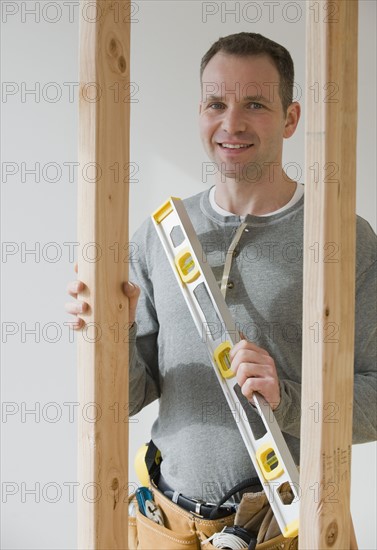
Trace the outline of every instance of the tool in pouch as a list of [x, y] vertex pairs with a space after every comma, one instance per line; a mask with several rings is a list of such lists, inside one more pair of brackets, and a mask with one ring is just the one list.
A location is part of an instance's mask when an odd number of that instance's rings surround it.
[[139, 509], [142, 514], [156, 523], [163, 526], [163, 520], [161, 512], [159, 508], [154, 501], [153, 495], [149, 488], [145, 487], [141, 487], [137, 489], [135, 494]]
[[[153, 222], [200, 336], [203, 336], [203, 326], [210, 326], [204, 312], [211, 308], [211, 319], [216, 318], [217, 327], [221, 326], [223, 330], [206, 332], [205, 342], [217, 377], [260, 480], [282, 533], [286, 538], [296, 536], [298, 532], [299, 510], [299, 473], [270, 406], [260, 394], [254, 393], [252, 402], [263, 422], [263, 430], [258, 429], [258, 435], [254, 433], [246, 415], [238, 413], [242, 409], [247, 413], [250, 404], [242, 394], [239, 386], [234, 380], [235, 375], [230, 368], [229, 352], [240, 339], [236, 326], [205, 256], [198, 238], [183, 203], [180, 199], [172, 197], [151, 215]], [[289, 504], [284, 504], [281, 495], [282, 487], [288, 481], [294, 498]]]

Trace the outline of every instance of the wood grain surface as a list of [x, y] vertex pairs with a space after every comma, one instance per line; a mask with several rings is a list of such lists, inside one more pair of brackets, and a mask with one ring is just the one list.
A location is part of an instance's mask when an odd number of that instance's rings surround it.
[[302, 493], [300, 517], [299, 544], [301, 550], [331, 549], [345, 550], [351, 546], [350, 490], [354, 359], [355, 265], [355, 221], [357, 93], [357, 59], [358, 1], [320, 2], [319, 18], [315, 16], [314, 2], [307, 2], [306, 164], [304, 264], [303, 362], [300, 484]]
[[128, 277], [128, 185], [130, 104], [127, 95], [130, 78], [130, 6], [128, 1], [98, 1], [81, 2], [80, 41], [79, 161], [78, 204], [78, 239], [80, 243], [78, 262], [78, 277], [87, 286], [79, 298], [89, 303], [90, 310], [83, 316], [87, 327], [78, 336], [78, 398], [81, 410], [79, 428], [78, 549], [127, 549], [128, 436], [128, 302], [122, 291], [122, 284]]

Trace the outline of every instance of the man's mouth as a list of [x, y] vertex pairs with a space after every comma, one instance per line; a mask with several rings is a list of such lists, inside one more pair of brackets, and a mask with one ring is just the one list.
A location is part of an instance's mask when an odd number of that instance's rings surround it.
[[251, 144], [244, 144], [238, 143], [240, 144], [233, 143], [229, 143], [225, 142], [223, 143], [219, 143], [217, 144], [223, 148], [230, 149], [238, 149], [249, 148], [253, 145]]

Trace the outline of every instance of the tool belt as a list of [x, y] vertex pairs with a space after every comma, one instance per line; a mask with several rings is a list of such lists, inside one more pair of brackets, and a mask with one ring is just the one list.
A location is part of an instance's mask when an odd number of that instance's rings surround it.
[[206, 503], [197, 499], [191, 499], [173, 490], [166, 482], [161, 474], [157, 482], [157, 486], [158, 490], [173, 502], [185, 510], [194, 513], [204, 519], [219, 519], [235, 513], [235, 507], [231, 505], [221, 505], [210, 503]]
[[238, 492], [245, 483], [237, 486], [231, 491], [217, 504], [205, 503], [184, 496], [174, 491], [159, 474], [159, 464], [154, 460], [148, 464], [148, 451], [146, 461], [151, 478], [150, 488], [153, 495], [154, 503], [158, 508], [163, 520], [163, 525], [158, 524], [141, 513], [136, 504], [135, 493], [129, 497], [129, 504], [135, 503], [136, 517], [129, 515], [129, 550], [208, 550], [221, 547], [213, 544], [213, 539], [208, 541], [213, 535], [233, 526], [237, 526], [244, 529], [253, 534], [254, 543], [245, 543], [244, 548], [259, 550], [298, 550], [298, 537], [292, 538], [284, 538], [280, 531], [265, 494], [258, 479], [247, 480], [246, 484], [252, 481], [251, 492], [245, 492], [237, 509], [229, 503], [224, 504], [231, 494]]

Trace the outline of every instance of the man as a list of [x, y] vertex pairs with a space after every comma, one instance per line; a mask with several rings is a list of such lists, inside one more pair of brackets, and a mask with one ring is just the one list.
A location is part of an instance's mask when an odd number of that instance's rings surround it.
[[[292, 136], [300, 119], [300, 105], [292, 100], [294, 73], [292, 58], [285, 48], [258, 34], [241, 33], [219, 39], [203, 58], [201, 67], [202, 95], [199, 112], [201, 138], [208, 155], [218, 168], [214, 187], [186, 200], [185, 205], [216, 278], [226, 294], [226, 301], [239, 329], [246, 337], [232, 349], [231, 364], [243, 394], [250, 400], [254, 391], [260, 392], [271, 405], [295, 460], [299, 464], [301, 376], [302, 266], [303, 216], [304, 186], [288, 178], [282, 167], [283, 140]], [[139, 246], [139, 260], [131, 265], [131, 278], [137, 285], [125, 283], [124, 290], [130, 301], [130, 320], [136, 322], [131, 329], [131, 340], [137, 339], [130, 351], [130, 395], [132, 415], [156, 399], [160, 400], [159, 415], [152, 428], [152, 437], [162, 454], [162, 473], [167, 484], [187, 497], [213, 501], [219, 499], [224, 492], [255, 473], [235, 422], [209, 363], [205, 345], [198, 334], [151, 222], [147, 220], [132, 238]], [[375, 350], [373, 337], [374, 315], [371, 298], [376, 277], [375, 236], [366, 221], [358, 218], [357, 224], [356, 323], [355, 358], [354, 443], [376, 439], [376, 415], [371, 412], [377, 401]], [[79, 314], [87, 305], [75, 303], [66, 305], [70, 313]], [[82, 287], [82, 282], [69, 285], [69, 293], [75, 297]], [[82, 321], [78, 320], [75, 328], [82, 328]], [[249, 416], [256, 414], [250, 406]]]

